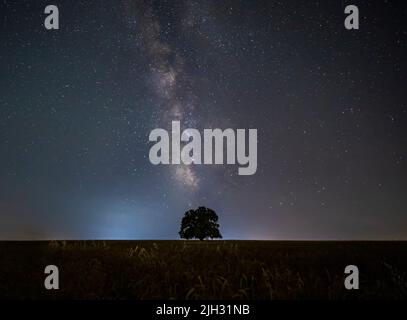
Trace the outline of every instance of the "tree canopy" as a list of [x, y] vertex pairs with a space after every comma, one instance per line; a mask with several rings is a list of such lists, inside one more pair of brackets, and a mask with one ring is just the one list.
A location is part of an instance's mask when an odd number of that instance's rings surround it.
[[203, 240], [209, 238], [222, 238], [222, 235], [220, 234], [218, 220], [218, 215], [211, 209], [204, 207], [200, 207], [195, 210], [190, 210], [186, 212], [181, 222], [181, 229], [179, 232], [180, 237], [186, 239], [196, 239]]

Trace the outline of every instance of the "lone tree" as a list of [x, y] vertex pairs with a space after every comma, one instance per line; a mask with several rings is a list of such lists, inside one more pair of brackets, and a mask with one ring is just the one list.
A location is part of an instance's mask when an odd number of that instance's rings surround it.
[[204, 207], [200, 207], [195, 210], [190, 210], [186, 212], [182, 220], [181, 225], [181, 229], [179, 233], [180, 237], [186, 239], [190, 239], [195, 238], [201, 240], [208, 238], [222, 238], [222, 237], [219, 231], [218, 217], [216, 213], [212, 210], [208, 208]]

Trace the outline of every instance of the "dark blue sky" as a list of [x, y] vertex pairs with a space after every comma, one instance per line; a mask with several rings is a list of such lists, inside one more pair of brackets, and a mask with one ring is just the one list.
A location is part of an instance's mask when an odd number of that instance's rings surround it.
[[[130, 1], [52, 1], [60, 10], [60, 31], [46, 31], [43, 25], [46, 1], [1, 1], [0, 83], [0, 239], [96, 238], [123, 239], [176, 239], [181, 218], [185, 211], [203, 205], [218, 212], [223, 238], [260, 239], [407, 239], [406, 164], [406, 145], [407, 5], [394, 1], [352, 1], [360, 10], [360, 30], [346, 31], [343, 25], [345, 1]], [[238, 176], [237, 165], [153, 166], [148, 159], [150, 131], [158, 127], [169, 128], [172, 120], [180, 120], [183, 128], [254, 128], [258, 130], [258, 169], [254, 176]]]

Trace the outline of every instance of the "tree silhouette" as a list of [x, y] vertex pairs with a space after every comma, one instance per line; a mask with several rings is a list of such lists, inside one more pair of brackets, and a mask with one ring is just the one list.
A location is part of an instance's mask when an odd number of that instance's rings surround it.
[[181, 225], [181, 229], [179, 233], [180, 237], [186, 239], [190, 239], [195, 238], [201, 240], [208, 238], [222, 238], [222, 237], [219, 231], [218, 217], [216, 213], [212, 210], [208, 208], [204, 207], [200, 207], [195, 210], [190, 210], [186, 212], [182, 220]]

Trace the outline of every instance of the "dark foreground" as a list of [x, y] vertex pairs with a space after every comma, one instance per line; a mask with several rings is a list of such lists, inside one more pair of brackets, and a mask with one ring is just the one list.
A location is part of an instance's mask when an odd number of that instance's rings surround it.
[[[407, 299], [407, 242], [306, 242], [262, 241], [65, 241], [45, 242], [0, 242], [0, 298], [59, 299], [205, 299], [402, 299]], [[60, 289], [47, 291], [44, 287], [45, 265], [58, 265], [60, 276]], [[358, 266], [360, 273], [360, 290], [349, 290], [344, 289], [345, 267], [352, 264]]]

